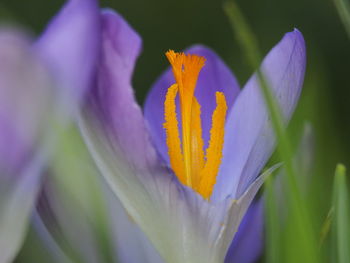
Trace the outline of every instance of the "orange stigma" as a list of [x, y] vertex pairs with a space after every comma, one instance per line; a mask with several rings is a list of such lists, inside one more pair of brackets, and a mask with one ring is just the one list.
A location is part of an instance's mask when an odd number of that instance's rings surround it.
[[[166, 140], [171, 167], [181, 183], [190, 187], [200, 194], [204, 198], [209, 200], [216, 182], [216, 178], [221, 163], [224, 138], [224, 127], [227, 109], [225, 95], [221, 92], [216, 92], [216, 100], [217, 106], [213, 113], [209, 144], [204, 155], [204, 143], [202, 137], [201, 112], [201, 106], [194, 95], [197, 81], [200, 72], [205, 63], [205, 58], [197, 55], [187, 55], [183, 53], [178, 53], [171, 50], [165, 53], [172, 67], [176, 83], [169, 87], [164, 104], [165, 109], [164, 114], [165, 121], [164, 126], [166, 133]], [[180, 140], [180, 133], [178, 125], [175, 100], [179, 93], [182, 130], [182, 140]]]

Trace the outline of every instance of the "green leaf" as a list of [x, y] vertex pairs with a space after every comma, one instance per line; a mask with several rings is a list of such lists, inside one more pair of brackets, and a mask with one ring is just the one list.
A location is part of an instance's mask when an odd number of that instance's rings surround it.
[[333, 196], [333, 205], [335, 209], [335, 216], [333, 231], [333, 252], [334, 262], [345, 263], [350, 262], [350, 255], [349, 251], [350, 247], [349, 236], [350, 235], [349, 228], [349, 211], [348, 192], [346, 184], [346, 169], [344, 165], [338, 164], [336, 168], [334, 181]]
[[320, 236], [320, 245], [323, 245], [325, 241], [326, 240], [331, 228], [332, 222], [333, 224], [334, 216], [334, 207], [331, 207], [331, 208], [328, 213], [326, 218], [322, 226]]
[[350, 5], [349, 1], [345, 0], [334, 0], [335, 2], [336, 7], [340, 17], [343, 23], [349, 37], [350, 37]]
[[277, 263], [282, 262], [280, 252], [281, 254], [280, 225], [279, 218], [277, 208], [276, 195], [273, 187], [274, 181], [271, 176], [266, 179], [265, 186], [264, 184], [266, 192], [265, 197], [265, 210], [266, 226], [266, 230], [268, 234], [266, 238], [267, 245], [266, 256], [266, 261], [270, 263]]

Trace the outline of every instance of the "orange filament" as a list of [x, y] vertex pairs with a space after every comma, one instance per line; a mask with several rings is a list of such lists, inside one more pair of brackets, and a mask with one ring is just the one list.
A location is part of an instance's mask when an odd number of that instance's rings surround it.
[[[217, 105], [212, 116], [212, 127], [210, 133], [210, 139], [209, 144], [204, 157], [204, 143], [202, 137], [201, 116], [201, 107], [194, 95], [196, 84], [200, 71], [204, 65], [205, 61], [204, 57], [193, 55], [187, 55], [169, 50], [166, 55], [171, 65], [176, 82], [168, 90], [164, 104], [165, 109], [164, 112], [165, 120], [164, 127], [166, 132], [168, 151], [171, 167], [181, 183], [190, 187], [203, 196], [207, 201], [210, 197], [214, 187], [221, 162], [224, 137], [224, 127], [227, 108], [224, 94], [221, 92], [216, 92], [216, 101]], [[175, 100], [179, 92], [182, 127], [182, 142], [180, 139]]]

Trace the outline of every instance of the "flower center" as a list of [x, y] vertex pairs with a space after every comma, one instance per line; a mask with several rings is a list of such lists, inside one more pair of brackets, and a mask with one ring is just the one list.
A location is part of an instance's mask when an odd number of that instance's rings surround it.
[[[171, 50], [165, 53], [172, 67], [176, 83], [169, 87], [164, 104], [164, 115], [165, 121], [164, 126], [166, 133], [166, 140], [171, 167], [181, 183], [190, 187], [200, 194], [204, 198], [208, 200], [212, 194], [222, 157], [222, 151], [224, 139], [224, 127], [227, 108], [225, 96], [222, 92], [216, 92], [216, 102], [217, 106], [212, 115], [212, 127], [211, 127], [209, 144], [204, 155], [204, 145], [202, 137], [201, 114], [200, 105], [194, 95], [195, 88], [199, 73], [205, 63], [205, 58], [200, 56], [181, 53], [176, 53]], [[182, 130], [182, 136], [181, 141], [176, 112], [176, 104], [175, 100], [179, 92]]]

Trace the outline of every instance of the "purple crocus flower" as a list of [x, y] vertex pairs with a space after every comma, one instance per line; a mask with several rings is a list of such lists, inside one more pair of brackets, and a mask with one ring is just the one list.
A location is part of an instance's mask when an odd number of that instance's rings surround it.
[[[38, 211], [34, 218], [35, 229], [43, 241], [43, 245], [50, 251], [53, 258], [60, 262], [74, 262], [78, 257], [82, 262], [91, 263], [106, 262], [127, 263], [132, 262], [155, 263], [165, 263], [150, 241], [130, 217], [118, 199], [100, 176], [90, 159], [84, 154], [72, 154], [67, 158], [72, 159], [73, 166], [64, 173], [57, 173], [52, 172], [45, 182], [45, 186], [39, 200]], [[231, 245], [225, 262], [255, 262], [262, 252], [263, 236], [263, 213], [262, 200], [253, 203], [244, 217], [234, 241]], [[77, 185], [72, 183], [72, 177], [76, 180], [79, 186], [79, 191], [76, 190]], [[104, 246], [99, 245], [105, 239]], [[103, 239], [101, 239], [101, 231], [103, 235]]]
[[[181, 74], [187, 74], [187, 65], [202, 64], [202, 59], [195, 60], [192, 64], [180, 65], [174, 79], [170, 69], [161, 76], [152, 88], [146, 100], [143, 113], [134, 98], [131, 81], [135, 63], [141, 48], [141, 40], [137, 33], [116, 13], [109, 10], [102, 12], [102, 49], [96, 85], [90, 95], [81, 118], [80, 125], [86, 142], [100, 170], [134, 222], [139, 226], [153, 244], [165, 262], [223, 262], [243, 217], [266, 176], [273, 168], [259, 176], [260, 172], [273, 152], [276, 142], [265, 103], [259, 87], [259, 81], [254, 73], [242, 90], [229, 70], [213, 51], [203, 46], [194, 46], [185, 52], [205, 57], [206, 62], [199, 76], [194, 94], [201, 107], [201, 122], [204, 146], [209, 146], [211, 122], [218, 92], [226, 100], [222, 109], [227, 115], [225, 125], [221, 163], [216, 178], [216, 182], [208, 194], [203, 194], [179, 176], [168, 153], [172, 150], [167, 141], [169, 135], [163, 126], [167, 118], [166, 98], [169, 87], [177, 88], [181, 91]], [[282, 39], [267, 55], [260, 68], [265, 75], [287, 123], [296, 105], [302, 88], [305, 69], [305, 46], [302, 34], [297, 30], [286, 34]], [[254, 240], [250, 241], [251, 250], [245, 247], [245, 237], [238, 235], [229, 252], [226, 261], [250, 262], [256, 259], [255, 253], [261, 248]], [[246, 223], [253, 225], [247, 228], [242, 224], [241, 229], [260, 228], [261, 222], [251, 219], [249, 215], [259, 214], [260, 205], [254, 205], [251, 212], [247, 213]], [[188, 58], [178, 61], [175, 55], [169, 54], [171, 64], [181, 63]], [[185, 118], [181, 110], [177, 115]], [[239, 250], [238, 254], [234, 254], [235, 248]], [[250, 251], [248, 255], [242, 251]]]
[[42, 176], [41, 169], [46, 161], [57, 132], [55, 127], [67, 121], [67, 115], [77, 110], [78, 105], [92, 80], [92, 74], [95, 69], [95, 62], [99, 51], [100, 35], [99, 16], [96, 0], [70, 0], [60, 14], [56, 16], [38, 40], [34, 40], [18, 30], [12, 28], [0, 29], [0, 145], [0, 262], [8, 262], [12, 261], [22, 242], [25, 233], [26, 225], [38, 193]]

